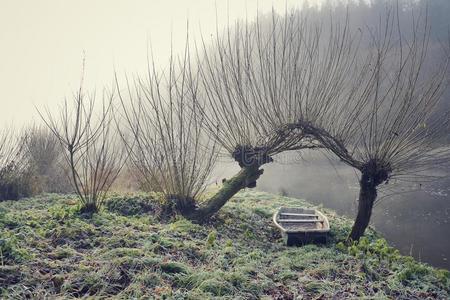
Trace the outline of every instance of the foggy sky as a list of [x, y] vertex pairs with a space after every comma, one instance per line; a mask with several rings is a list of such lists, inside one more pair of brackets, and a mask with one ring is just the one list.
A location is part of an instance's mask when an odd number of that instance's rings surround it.
[[253, 0], [229, 0], [225, 1], [199, 0], [184, 1], [154, 0], [113, 1], [109, 0], [83, 1], [41, 0], [37, 1], [7, 0], [0, 0], [0, 127], [12, 124], [21, 125], [30, 120], [40, 121], [34, 106], [41, 108], [48, 106], [51, 110], [56, 109], [57, 104], [72, 93], [79, 85], [82, 72], [82, 59], [86, 59], [84, 87], [101, 89], [112, 83], [114, 69], [120, 74], [143, 72], [146, 66], [148, 45], [150, 44], [157, 62], [163, 65], [168, 59], [172, 40], [174, 52], [182, 51], [186, 36], [186, 25], [188, 19], [191, 36], [201, 32], [206, 37], [215, 32], [216, 20], [220, 28], [227, 24], [227, 18], [232, 22], [239, 18], [253, 19], [258, 9], [261, 13], [270, 12], [272, 5], [277, 12], [284, 12], [286, 2], [288, 8], [298, 7], [301, 1]]

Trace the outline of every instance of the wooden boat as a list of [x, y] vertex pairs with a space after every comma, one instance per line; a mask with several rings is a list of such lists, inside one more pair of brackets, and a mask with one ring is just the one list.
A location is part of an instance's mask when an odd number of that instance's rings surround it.
[[330, 228], [327, 217], [319, 211], [314, 209], [308, 209], [296, 207], [282, 207], [277, 210], [273, 216], [273, 221], [280, 230], [286, 243], [288, 246], [299, 245], [314, 242], [326, 242], [326, 238]]

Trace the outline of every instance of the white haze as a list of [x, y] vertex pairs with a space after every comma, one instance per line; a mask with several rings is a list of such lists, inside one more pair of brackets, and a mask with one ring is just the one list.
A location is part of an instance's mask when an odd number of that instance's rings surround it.
[[[144, 72], [147, 64], [147, 50], [150, 44], [156, 61], [162, 67], [167, 61], [172, 44], [175, 53], [182, 51], [186, 38], [187, 20], [191, 35], [199, 36], [200, 29], [206, 38], [215, 33], [216, 24], [221, 28], [239, 18], [253, 19], [258, 11], [262, 13], [270, 12], [272, 8], [279, 12], [299, 6], [302, 1], [250, 0], [232, 0], [224, 1], [202, 0], [179, 1], [169, 0], [143, 0], [121, 1], [99, 0], [94, 1], [82, 0], [73, 1], [43, 0], [35, 1], [13, 0], [0, 0], [0, 127], [13, 122], [20, 126], [33, 120], [39, 121], [34, 105], [40, 108], [47, 106], [52, 109], [65, 97], [69, 97], [80, 84], [83, 56], [86, 61], [84, 84], [86, 88], [99, 90], [112, 84], [114, 69], [120, 74], [127, 73]], [[322, 1], [310, 1], [310, 3], [319, 3]]]

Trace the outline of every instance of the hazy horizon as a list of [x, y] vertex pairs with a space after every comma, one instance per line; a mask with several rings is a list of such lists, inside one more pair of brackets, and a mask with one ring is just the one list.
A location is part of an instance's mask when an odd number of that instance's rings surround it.
[[0, 126], [13, 124], [20, 126], [39, 118], [35, 110], [35, 106], [41, 108], [47, 106], [51, 109], [76, 89], [79, 85], [82, 74], [82, 62], [85, 57], [84, 86], [88, 89], [95, 89], [99, 90], [113, 82], [114, 70], [119, 74], [130, 73], [138, 73], [144, 71], [147, 63], [147, 49], [151, 46], [156, 61], [163, 67], [169, 56], [171, 44], [175, 53], [181, 52], [185, 44], [188, 20], [190, 36], [199, 35], [200, 29], [205, 38], [215, 33], [216, 24], [222, 28], [240, 18], [254, 19], [257, 12], [264, 13], [270, 12], [272, 8], [278, 12], [301, 6], [301, 1], [232, 0], [220, 2], [203, 0], [199, 1], [134, 1], [132, 6], [129, 2], [118, 2], [113, 5], [108, 1], [79, 1], [75, 2], [46, 0], [37, 2], [9, 1], [0, 1], [0, 55], [1, 59], [0, 78], [2, 85], [2, 94], [0, 116]]

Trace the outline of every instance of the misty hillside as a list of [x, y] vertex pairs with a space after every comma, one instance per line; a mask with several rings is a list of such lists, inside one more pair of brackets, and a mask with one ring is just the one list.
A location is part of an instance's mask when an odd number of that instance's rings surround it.
[[258, 192], [244, 191], [234, 197], [219, 214], [205, 226], [199, 226], [181, 218], [161, 222], [155, 215], [159, 203], [151, 195], [145, 194], [111, 196], [100, 213], [91, 218], [76, 214], [76, 200], [73, 196], [45, 195], [16, 202], [0, 202], [1, 245], [2, 252], [0, 270], [1, 298], [83, 298], [87, 297], [125, 299], [135, 298], [168, 299], [297, 299], [300, 295], [303, 299], [360, 298], [423, 299], [447, 299], [450, 292], [450, 279], [448, 271], [435, 269], [426, 264], [419, 263], [410, 257], [402, 256], [371, 229], [359, 246], [348, 247], [336, 242], [346, 237], [351, 226], [351, 220], [337, 216], [332, 210], [323, 210], [331, 222], [331, 234], [326, 244], [290, 248], [284, 246], [279, 232], [271, 222], [273, 210], [282, 205], [311, 207], [307, 201]]

